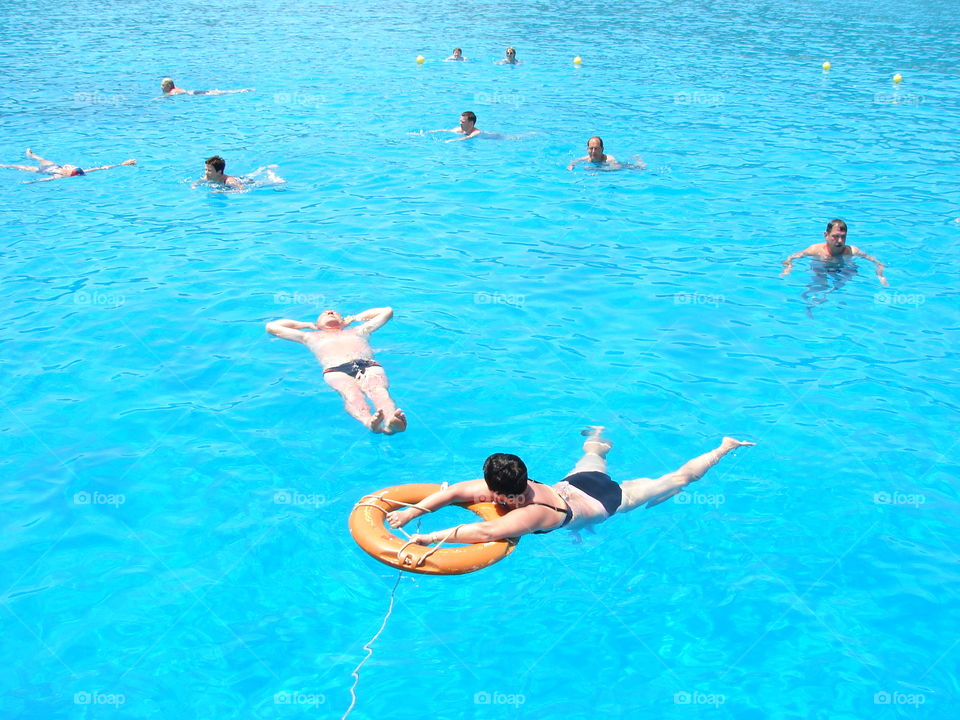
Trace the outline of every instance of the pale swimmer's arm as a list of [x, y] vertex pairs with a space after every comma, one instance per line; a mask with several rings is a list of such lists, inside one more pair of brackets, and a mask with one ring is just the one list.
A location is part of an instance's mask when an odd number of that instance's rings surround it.
[[266, 328], [267, 332], [277, 337], [288, 340], [299, 342], [304, 342], [309, 334], [301, 331], [304, 329], [317, 329], [315, 323], [302, 322], [289, 319], [281, 319], [267, 323]]
[[568, 170], [572, 170], [578, 163], [584, 162], [589, 160], [589, 155], [577, 158], [570, 162], [567, 167]]
[[792, 269], [793, 261], [802, 257], [809, 256], [815, 256], [819, 255], [818, 249], [818, 244], [814, 244], [801, 251], [795, 252], [782, 262], [784, 268], [780, 275], [782, 277], [788, 275]]
[[885, 268], [884, 264], [874, 257], [854, 246], [851, 246], [851, 254], [856, 257], [862, 257], [874, 263], [876, 267], [876, 273], [882, 285], [888, 286], [888, 282], [883, 273]]
[[390, 306], [381, 308], [372, 308], [361, 312], [354, 316], [348, 316], [348, 318], [344, 318], [344, 327], [348, 324], [347, 319], [351, 322], [358, 321], [363, 323], [356, 331], [365, 334], [369, 334], [383, 326], [388, 321], [393, 317], [393, 310]]
[[110, 169], [123, 166], [131, 166], [136, 165], [136, 159], [129, 159], [118, 164], [106, 165], [88, 169], [83, 170], [86, 175], [91, 172]]

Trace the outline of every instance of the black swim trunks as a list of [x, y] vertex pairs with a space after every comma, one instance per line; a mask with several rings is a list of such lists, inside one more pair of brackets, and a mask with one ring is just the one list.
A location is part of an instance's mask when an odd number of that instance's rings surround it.
[[622, 502], [622, 490], [620, 485], [612, 480], [609, 475], [599, 472], [592, 471], [574, 473], [564, 478], [565, 481], [600, 502], [610, 516], [614, 515]]
[[325, 374], [333, 372], [341, 372], [356, 378], [368, 368], [374, 366], [381, 367], [379, 363], [372, 360], [358, 359], [334, 367], [326, 368], [323, 372]]

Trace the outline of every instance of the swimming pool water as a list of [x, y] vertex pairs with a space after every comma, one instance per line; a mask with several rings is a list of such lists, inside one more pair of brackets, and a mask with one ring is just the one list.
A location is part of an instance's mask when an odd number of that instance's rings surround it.
[[[555, 482], [578, 458], [583, 424], [607, 425], [615, 480], [667, 472], [730, 434], [758, 444], [727, 458], [681, 497], [607, 522], [575, 543], [568, 532], [527, 539], [500, 565], [466, 577], [402, 577], [393, 612], [361, 672], [353, 718], [663, 717], [818, 718], [956, 717], [960, 653], [954, 613], [960, 593], [956, 551], [957, 271], [958, 21], [953, 4], [698, 2], [489, 3], [464, 11], [419, 3], [173, 2], [6, 4], [0, 13], [2, 163], [22, 162], [23, 150], [86, 167], [136, 158], [139, 165], [57, 182], [23, 185], [26, 174], [0, 169], [0, 227], [3, 231], [2, 454], [3, 589], [0, 714], [12, 718], [134, 717], [341, 717], [350, 703], [351, 674], [386, 614], [396, 573], [367, 557], [349, 538], [345, 518], [360, 495], [396, 483], [472, 479], [490, 451], [518, 452], [539, 481]], [[275, 317], [311, 318], [328, 305], [348, 312], [388, 304], [397, 312], [373, 343], [411, 428], [397, 437], [366, 436], [344, 413], [306, 349], [269, 338], [262, 325]], [[849, 241], [883, 260], [891, 287], [880, 287], [869, 262], [846, 274], [825, 273], [805, 260], [780, 279], [780, 260], [815, 241], [835, 215], [850, 223]], [[237, 175], [274, 162], [287, 186], [226, 196], [188, 187], [214, 153]], [[604, 173], [564, 169], [595, 133], [620, 161], [641, 156], [648, 170]], [[417, 131], [451, 127], [470, 108], [481, 128], [515, 138], [451, 144]], [[193, 89], [256, 87], [254, 94], [156, 99], [163, 75]], [[524, 65], [493, 66], [511, 43]], [[460, 45], [469, 63], [442, 63]]]

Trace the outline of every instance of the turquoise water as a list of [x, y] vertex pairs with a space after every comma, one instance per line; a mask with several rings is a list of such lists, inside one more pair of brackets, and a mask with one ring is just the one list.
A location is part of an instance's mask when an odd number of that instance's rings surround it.
[[[364, 555], [347, 534], [346, 517], [359, 496], [390, 484], [475, 478], [490, 451], [518, 452], [539, 480], [556, 481], [577, 459], [583, 424], [607, 425], [615, 480], [666, 472], [730, 434], [758, 444], [727, 459], [678, 499], [607, 522], [577, 544], [567, 532], [527, 539], [500, 565], [466, 577], [402, 577], [393, 612], [361, 672], [353, 718], [657, 717], [662, 718], [953, 718], [960, 706], [956, 532], [957, 280], [960, 21], [952, 3], [631, 3], [488, 3], [466, 11], [417, 3], [173, 3], [160, 8], [142, 3], [4, 4], [0, 17], [2, 163], [23, 162], [23, 150], [87, 167], [136, 158], [139, 165], [52, 183], [21, 184], [29, 175], [0, 169], [0, 227], [4, 231], [1, 537], [4, 549], [0, 713], [7, 718], [136, 717], [341, 717], [350, 704], [351, 673], [386, 615], [396, 573]], [[373, 343], [411, 428], [400, 437], [369, 436], [345, 415], [305, 348], [268, 338], [262, 324], [277, 317], [311, 318], [328, 305], [350, 312], [388, 304], [397, 312]], [[838, 215], [850, 223], [849, 241], [885, 261], [890, 288], [881, 288], [868, 262], [841, 276], [799, 262], [788, 278], [778, 278], [782, 258], [820, 239], [827, 220]], [[188, 187], [208, 155], [223, 154], [231, 174], [275, 163], [287, 186], [226, 196]], [[595, 133], [621, 161], [641, 155], [648, 171], [565, 171]], [[480, 128], [520, 139], [449, 144], [410, 133], [455, 125], [462, 110], [476, 111]], [[155, 100], [163, 75], [190, 89], [257, 87], [252, 94]], [[512, 43], [523, 66], [493, 66]], [[471, 62], [441, 63], [457, 44]]]

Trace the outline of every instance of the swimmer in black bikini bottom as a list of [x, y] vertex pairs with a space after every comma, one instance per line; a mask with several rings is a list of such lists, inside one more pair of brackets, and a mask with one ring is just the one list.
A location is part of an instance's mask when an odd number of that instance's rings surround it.
[[622, 489], [620, 485], [612, 480], [609, 475], [601, 472], [576, 472], [564, 478], [563, 480], [601, 503], [610, 517], [616, 513], [622, 502]]
[[335, 372], [341, 372], [356, 378], [370, 367], [382, 367], [379, 363], [373, 360], [357, 359], [340, 365], [324, 369], [324, 374]]

